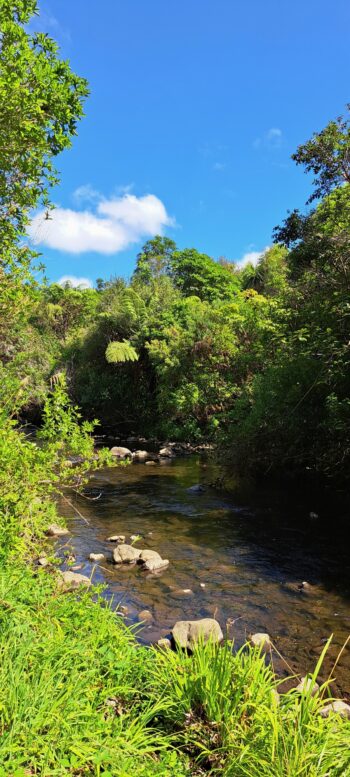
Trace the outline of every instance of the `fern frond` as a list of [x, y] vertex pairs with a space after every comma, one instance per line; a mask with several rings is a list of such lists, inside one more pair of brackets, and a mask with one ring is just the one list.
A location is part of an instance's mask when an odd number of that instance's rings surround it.
[[120, 341], [113, 341], [108, 344], [105, 354], [107, 362], [110, 363], [119, 364], [117, 363], [133, 362], [137, 361], [139, 357], [136, 351], [127, 340], [119, 342]]

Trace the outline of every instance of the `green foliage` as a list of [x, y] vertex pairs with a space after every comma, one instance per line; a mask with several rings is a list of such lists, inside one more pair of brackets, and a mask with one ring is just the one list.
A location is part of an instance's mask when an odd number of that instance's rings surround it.
[[[324, 721], [318, 714], [327, 693], [327, 683], [314, 698], [311, 691], [301, 694], [292, 690], [278, 698], [276, 691], [278, 685], [271, 667], [266, 665], [265, 657], [257, 650], [247, 645], [234, 654], [228, 645], [221, 649], [216, 644], [196, 645], [192, 657], [182, 653], [161, 652], [156, 655], [155, 664], [150, 669], [157, 698], [163, 700], [166, 730], [176, 727], [179, 744], [211, 774], [221, 774], [230, 777], [269, 777], [273, 774], [282, 777], [317, 777], [349, 774], [350, 758], [346, 742], [350, 729], [350, 722], [334, 727], [335, 720]], [[312, 687], [321, 668], [327, 645], [312, 676]]]
[[0, 775], [24, 775], [29, 770], [44, 777], [61, 777], [65, 775], [126, 776], [132, 773], [145, 777], [183, 777], [190, 773], [186, 765], [186, 757], [173, 751], [169, 736], [157, 731], [155, 725], [160, 708], [159, 701], [147, 692], [147, 673], [152, 660], [149, 651], [137, 648], [131, 632], [124, 627], [122, 620], [106, 603], [99, 594], [82, 593], [77, 597], [71, 594], [62, 595], [56, 587], [55, 578], [39, 569], [36, 577], [28, 567], [16, 566], [0, 570], [1, 628], [0, 649], [1, 663], [0, 723], [2, 733], [0, 749]]
[[[79, 490], [85, 482], [90, 471], [111, 460], [104, 449], [95, 454], [92, 433], [95, 423], [84, 422], [80, 425], [80, 413], [69, 403], [63, 376], [56, 383], [51, 395], [46, 402], [42, 427], [37, 436], [40, 445], [23, 431], [19, 431], [9, 416], [3, 403], [0, 415], [0, 560], [19, 553], [31, 554], [33, 544], [43, 533], [56, 516], [53, 498], [57, 493], [66, 493], [67, 489]], [[22, 385], [17, 384], [17, 401], [21, 402]], [[7, 388], [11, 387], [8, 380]]]
[[[329, 194], [331, 190], [345, 183], [350, 184], [350, 163], [349, 156], [350, 134], [350, 122], [348, 117], [339, 116], [336, 120], [332, 121], [319, 133], [315, 133], [311, 139], [299, 147], [292, 157], [297, 164], [302, 164], [305, 168], [305, 172], [313, 172], [316, 176], [314, 183], [315, 188], [310, 198], [309, 202]], [[350, 111], [350, 104], [347, 104], [347, 115]]]
[[116, 364], [128, 362], [133, 362], [138, 360], [138, 354], [128, 341], [124, 340], [123, 342], [119, 342], [115, 341], [108, 344], [106, 351], [106, 359], [108, 363]]
[[165, 274], [169, 274], [170, 270], [172, 256], [176, 248], [175, 242], [168, 238], [157, 235], [152, 239], [147, 241], [140, 252], [137, 257], [136, 268], [134, 274], [134, 280], [147, 284]]
[[[94, 777], [128, 777], [131, 773], [143, 777], [183, 777], [202, 773], [232, 777], [296, 777], [347, 777], [350, 768], [349, 749], [350, 722], [336, 715], [324, 720], [317, 712], [327, 701], [327, 683], [315, 697], [291, 691], [276, 698], [276, 678], [262, 655], [248, 646], [235, 653], [229, 644], [221, 648], [211, 643], [196, 646], [192, 656], [179, 652], [153, 650], [137, 645], [131, 632], [103, 598], [99, 589], [63, 594], [57, 589], [55, 574], [39, 569], [35, 572], [28, 566], [15, 564], [0, 570], [0, 722], [2, 734], [0, 749], [0, 775], [24, 775], [29, 771], [48, 777], [79, 774]], [[314, 682], [322, 665], [322, 655], [312, 676]]]
[[186, 249], [182, 251], [175, 251], [171, 258], [171, 274], [175, 285], [181, 292], [185, 296], [197, 296], [201, 299], [213, 302], [217, 300], [225, 300], [232, 299], [235, 295], [239, 287], [238, 276], [221, 264], [215, 262], [212, 258], [193, 249]]

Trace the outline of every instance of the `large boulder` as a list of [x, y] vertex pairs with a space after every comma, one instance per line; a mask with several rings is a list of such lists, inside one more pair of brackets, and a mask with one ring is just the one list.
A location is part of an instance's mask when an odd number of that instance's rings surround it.
[[223, 641], [223, 634], [219, 623], [215, 619], [209, 618], [205, 618], [197, 621], [178, 621], [172, 629], [172, 636], [177, 646], [186, 649], [193, 649], [194, 645], [200, 641], [206, 643], [209, 641], [216, 643]]
[[115, 457], [118, 459], [124, 460], [128, 458], [132, 459], [132, 452], [127, 448], [119, 446], [115, 446], [111, 448], [110, 453]]
[[328, 718], [332, 714], [337, 714], [341, 716], [350, 720], [350, 705], [345, 702], [341, 700], [335, 700], [334, 702], [330, 703], [321, 709], [320, 708], [319, 714], [324, 718]]
[[63, 572], [60, 570], [60, 575], [59, 586], [67, 590], [67, 591], [79, 588], [82, 586], [87, 587], [91, 586], [91, 581], [89, 577], [78, 573], [67, 570]]
[[127, 563], [132, 563], [136, 562], [139, 558], [141, 551], [133, 546], [126, 544], [122, 543], [115, 548], [113, 552], [113, 559], [114, 563], [118, 564]]

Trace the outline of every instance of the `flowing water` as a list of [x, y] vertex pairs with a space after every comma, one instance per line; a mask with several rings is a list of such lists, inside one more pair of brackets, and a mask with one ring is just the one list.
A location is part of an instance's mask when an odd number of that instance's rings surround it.
[[[69, 520], [70, 535], [68, 543], [59, 541], [58, 552], [62, 557], [73, 549], [79, 571], [90, 576], [94, 566], [93, 580], [106, 583], [105, 596], [124, 609], [123, 616], [128, 624], [137, 623], [140, 611], [148, 609], [153, 619], [138, 629], [138, 638], [147, 644], [167, 635], [177, 620], [216, 617], [237, 645], [241, 645], [251, 632], [267, 631], [292, 670], [304, 673], [313, 668], [327, 638], [333, 633], [334, 639], [326, 669], [330, 666], [350, 632], [350, 567], [348, 542], [332, 533], [333, 516], [320, 511], [320, 518], [310, 514], [314, 506], [295, 494], [276, 495], [269, 493], [237, 498], [214, 489], [209, 485], [215, 478], [215, 467], [199, 457], [178, 458], [161, 465], [133, 464], [127, 467], [109, 468], [93, 474], [87, 494], [89, 498], [77, 497], [72, 503], [87, 520], [80, 518], [65, 500], [60, 502], [60, 510]], [[168, 568], [156, 575], [146, 574], [137, 566], [113, 565], [110, 561], [114, 545], [106, 540], [112, 534], [124, 534], [128, 543], [131, 535], [141, 535], [136, 546], [155, 550], [170, 561]], [[336, 673], [337, 692], [350, 696], [350, 650], [348, 646], [340, 658]], [[96, 566], [87, 560], [91, 552], [104, 553], [106, 558]], [[199, 483], [205, 487], [200, 493], [187, 489]], [[286, 666], [279, 662], [279, 671], [287, 673]], [[298, 588], [306, 580], [310, 587]]]

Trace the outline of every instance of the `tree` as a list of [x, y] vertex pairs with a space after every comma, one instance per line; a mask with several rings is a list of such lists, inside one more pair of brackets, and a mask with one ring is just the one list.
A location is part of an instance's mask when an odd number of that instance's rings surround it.
[[7, 0], [0, 4], [1, 45], [0, 50], [0, 306], [0, 358], [7, 360], [13, 355], [13, 347], [29, 307], [22, 281], [34, 282], [30, 272], [31, 263], [35, 256], [24, 240], [30, 212], [41, 204], [48, 209], [50, 205], [48, 191], [59, 180], [52, 160], [63, 150], [70, 146], [72, 138], [76, 133], [77, 123], [83, 112], [83, 102], [88, 92], [86, 81], [74, 74], [67, 62], [59, 58], [57, 44], [44, 33], [30, 34], [26, 26], [33, 14], [37, 13], [37, 0]]
[[285, 286], [288, 273], [288, 267], [287, 258], [288, 252], [285, 246], [279, 245], [275, 245], [266, 250], [260, 258], [255, 267], [250, 263], [240, 271], [240, 276], [243, 290], [251, 288], [270, 297], [279, 294]]
[[172, 254], [176, 249], [176, 245], [174, 241], [166, 237], [157, 235], [152, 239], [148, 240], [144, 245], [137, 257], [137, 262], [134, 274], [134, 279], [146, 283], [150, 283], [152, 279], [156, 279], [163, 275], [169, 274]]
[[173, 252], [171, 259], [171, 273], [175, 286], [186, 296], [197, 296], [201, 299], [211, 301], [222, 299], [232, 299], [239, 288], [239, 281], [237, 276], [224, 266], [214, 261], [211, 257], [192, 248]]
[[[304, 165], [306, 172], [313, 172], [316, 176], [313, 182], [315, 188], [308, 201], [309, 203], [328, 194], [335, 188], [345, 183], [350, 184], [350, 117], [339, 116], [336, 120], [331, 121], [321, 132], [315, 133], [311, 139], [304, 144], [299, 146], [296, 152], [292, 155], [292, 159], [298, 164]], [[350, 103], [346, 107], [348, 115], [350, 110]]]

